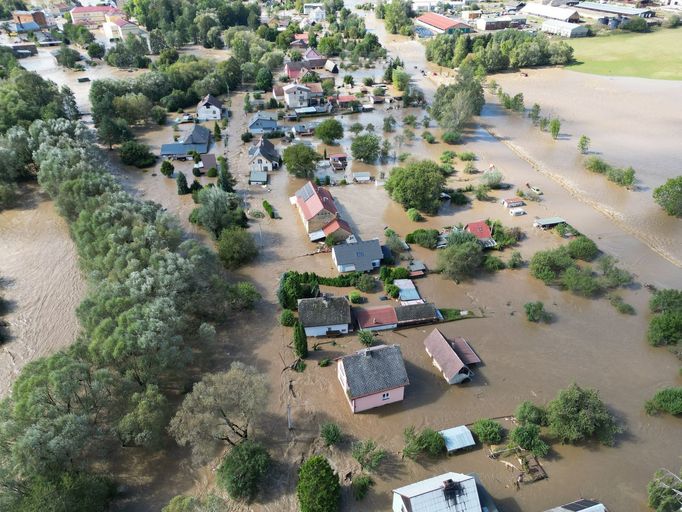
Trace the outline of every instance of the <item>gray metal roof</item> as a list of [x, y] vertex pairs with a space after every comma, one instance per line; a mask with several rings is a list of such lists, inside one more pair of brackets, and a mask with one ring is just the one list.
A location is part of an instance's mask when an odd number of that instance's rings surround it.
[[459, 426], [439, 431], [439, 433], [444, 439], [448, 453], [476, 445], [471, 432], [466, 426]]
[[381, 392], [387, 390], [409, 385], [409, 381], [405, 367], [400, 347], [396, 345], [387, 346], [383, 345], [366, 349], [344, 357], [341, 360], [345, 372], [349, 396], [352, 399]]
[[207, 144], [195, 144], [173, 143], [170, 143], [161, 145], [160, 156], [186, 156], [193, 150], [199, 153], [206, 153], [208, 150]]
[[249, 179], [250, 184], [251, 183], [267, 183], [268, 177], [268, 176], [267, 172], [261, 171], [251, 171]]
[[373, 269], [372, 261], [381, 260], [383, 256], [380, 242], [376, 239], [361, 241], [354, 243], [349, 243], [337, 245], [332, 249], [336, 263], [340, 266], [354, 264], [356, 271], [368, 271]]
[[304, 327], [313, 327], [346, 324], [351, 324], [351, 318], [350, 305], [346, 297], [320, 297], [300, 299], [298, 302], [299, 319]]
[[644, 8], [638, 8], [605, 3], [592, 2], [586, 1], [588, 2], [581, 2], [575, 7], [590, 10], [594, 10], [598, 11], [624, 15], [633, 15], [638, 16], [645, 13], [654, 12], [650, 9]]
[[191, 131], [187, 135], [183, 140], [183, 144], [208, 144], [210, 140], [210, 131], [205, 127], [198, 124], [195, 124]]
[[566, 222], [563, 218], [554, 216], [556, 217], [554, 217], [540, 218], [535, 220], [534, 223], [536, 225], [548, 225], [565, 223]]

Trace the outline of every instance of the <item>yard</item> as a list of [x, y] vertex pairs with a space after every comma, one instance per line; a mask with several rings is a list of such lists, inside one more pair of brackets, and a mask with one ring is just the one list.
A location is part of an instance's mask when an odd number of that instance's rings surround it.
[[630, 76], [644, 78], [671, 80], [682, 80], [682, 29], [661, 29], [652, 33], [642, 34], [615, 34], [569, 41], [575, 50], [575, 59], [579, 63], [568, 68], [580, 72], [613, 76]]

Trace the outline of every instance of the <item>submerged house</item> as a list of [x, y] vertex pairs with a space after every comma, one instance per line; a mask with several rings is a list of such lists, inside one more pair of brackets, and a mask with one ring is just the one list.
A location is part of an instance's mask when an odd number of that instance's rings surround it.
[[396, 345], [382, 345], [368, 348], [340, 358], [337, 365], [337, 375], [353, 413], [360, 412], [403, 400], [405, 387], [410, 384], [400, 348]]
[[485, 221], [481, 220], [466, 225], [465, 228], [466, 231], [473, 234], [478, 240], [485, 249], [497, 247], [497, 242], [493, 238], [491, 229]]
[[252, 171], [268, 172], [279, 168], [281, 159], [279, 154], [274, 145], [269, 139], [261, 138], [258, 142], [249, 148], [248, 153], [248, 159], [251, 172]]
[[313, 336], [317, 337], [343, 334], [347, 334], [351, 327], [351, 313], [350, 304], [345, 297], [318, 297], [316, 298], [307, 298], [298, 300], [298, 306], [299, 320], [303, 326], [307, 336]]
[[[479, 495], [477, 483], [474, 476], [450, 472], [393, 490], [392, 512], [414, 512], [418, 511], [431, 512], [483, 512], [483, 507]], [[484, 510], [493, 512], [487, 506]]]
[[248, 125], [248, 131], [255, 134], [262, 134], [274, 132], [279, 130], [279, 127], [276, 113], [257, 112], [252, 117]]
[[368, 272], [380, 267], [380, 263], [383, 256], [380, 242], [376, 239], [363, 241], [361, 240], [355, 242], [336, 245], [332, 248], [332, 258], [336, 267], [339, 272], [351, 272], [355, 271], [362, 272]]
[[396, 306], [395, 309], [397, 319], [398, 327], [407, 327], [438, 322], [441, 318], [439, 313], [434, 304], [428, 303], [423, 304], [415, 304]]
[[172, 143], [163, 144], [161, 147], [160, 156], [179, 159], [186, 159], [191, 152], [195, 151], [200, 154], [208, 153], [210, 141], [210, 131], [201, 125], [195, 124], [187, 135], [180, 141]]
[[297, 207], [299, 214], [311, 241], [323, 240], [329, 236], [333, 241], [338, 242], [346, 240], [352, 233], [350, 226], [339, 217], [338, 210], [332, 195], [327, 189], [317, 186], [309, 181], [290, 198], [290, 202]]
[[353, 308], [354, 315], [359, 329], [364, 330], [376, 331], [397, 329], [398, 325], [397, 317], [394, 306], [386, 306], [384, 307], [362, 308]]
[[438, 329], [434, 329], [424, 341], [425, 350], [431, 358], [433, 364], [441, 373], [448, 384], [457, 384], [469, 381], [473, 376], [473, 371], [467, 366], [482, 362], [464, 338], [456, 338], [451, 341], [447, 340]]
[[219, 120], [222, 118], [223, 110], [223, 104], [216, 98], [213, 95], [209, 94], [198, 103], [196, 111], [197, 119], [202, 120]]
[[544, 512], [608, 512], [605, 506], [599, 502], [587, 499], [581, 499], [558, 507], [552, 508]]

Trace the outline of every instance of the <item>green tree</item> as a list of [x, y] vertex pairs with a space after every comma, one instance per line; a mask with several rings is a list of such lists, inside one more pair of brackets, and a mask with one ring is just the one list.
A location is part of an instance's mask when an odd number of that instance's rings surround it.
[[363, 470], [374, 471], [378, 468], [381, 462], [386, 456], [386, 451], [378, 446], [375, 441], [368, 439], [369, 440], [354, 442], [351, 453], [353, 457], [360, 465]]
[[313, 149], [303, 144], [295, 144], [286, 148], [283, 152], [283, 161], [289, 173], [297, 177], [312, 179], [316, 168], [316, 162], [320, 159], [320, 155]]
[[438, 87], [433, 101], [431, 105], [430, 114], [444, 130], [449, 131], [459, 132], [474, 115], [480, 114], [484, 101], [483, 89], [481, 83], [474, 75], [472, 70], [468, 67], [463, 67], [458, 74], [457, 83], [450, 85], [443, 85]]
[[649, 303], [649, 306], [652, 312], [659, 313], [682, 311], [682, 290], [666, 289], [662, 289], [655, 292]]
[[306, 460], [299, 469], [299, 477], [296, 490], [301, 512], [335, 512], [339, 510], [341, 497], [341, 488], [338, 477], [324, 457], [320, 455], [315, 455]]
[[472, 425], [471, 429], [481, 442], [487, 444], [498, 444], [502, 442], [503, 438], [503, 430], [501, 425], [496, 421], [489, 419], [479, 419]]
[[554, 283], [565, 270], [576, 265], [564, 246], [554, 250], [540, 251], [533, 256], [530, 263], [530, 271], [532, 276], [543, 281], [547, 285]]
[[252, 424], [262, 410], [267, 397], [267, 382], [265, 376], [257, 372], [256, 368], [234, 361], [227, 372], [205, 375], [201, 381], [194, 385], [192, 392], [186, 395], [176, 414], [172, 419], [168, 428], [169, 432], [181, 446], [191, 446], [193, 456], [198, 462], [207, 461], [214, 455], [215, 451], [223, 442], [233, 447], [248, 439], [248, 434]]
[[133, 139], [133, 135], [126, 121], [120, 118], [113, 118], [105, 117], [99, 122], [97, 129], [97, 134], [98, 138], [103, 144], [108, 145], [110, 150], [112, 149], [114, 144], [119, 144]]
[[375, 337], [372, 331], [363, 329], [358, 331], [358, 338], [361, 344], [366, 347], [370, 347], [374, 345], [376, 341]]
[[87, 50], [88, 56], [92, 59], [101, 59], [105, 54], [105, 47], [101, 44], [96, 42], [92, 42], [87, 46]]
[[427, 455], [431, 457], [436, 457], [446, 453], [446, 447], [444, 438], [441, 434], [429, 428], [425, 429], [421, 432], [417, 433], [415, 427], [411, 426], [404, 430], [403, 434], [405, 445], [402, 451], [403, 456], [407, 457], [414, 460], [420, 455]]
[[165, 108], [161, 106], [157, 105], [151, 108], [150, 113], [150, 119], [155, 123], [160, 126], [165, 125], [167, 118], [167, 112]]
[[189, 194], [190, 191], [187, 182], [186, 176], [182, 172], [178, 172], [176, 179], [177, 191], [178, 195], [184, 195]]
[[429, 159], [415, 162], [411, 162], [401, 167], [394, 168], [385, 184], [385, 188], [393, 200], [399, 203], [406, 209], [413, 208], [430, 213], [436, 213], [440, 206], [440, 194], [445, 183], [445, 179], [439, 165]]
[[647, 485], [648, 499], [648, 506], [656, 512], [678, 512], [682, 504], [682, 500], [681, 496], [682, 490], [682, 481], [677, 478], [675, 474], [666, 470], [658, 470], [655, 474], [653, 480]]
[[656, 414], [661, 412], [665, 412], [672, 415], [682, 415], [682, 387], [670, 388], [665, 388], [657, 391], [652, 399], [646, 402], [645, 407], [647, 414]]
[[122, 163], [140, 168], [148, 167], [154, 164], [157, 158], [152, 154], [148, 145], [131, 140], [130, 140], [123, 143], [119, 149], [119, 153]]
[[287, 327], [291, 327], [295, 326], [297, 320], [293, 312], [288, 309], [284, 309], [280, 316], [280, 325]]
[[540, 426], [533, 424], [525, 424], [517, 427], [510, 432], [510, 440], [517, 445], [522, 448], [529, 451], [538, 457], [544, 457], [549, 451], [549, 447], [540, 437]]
[[547, 414], [544, 408], [536, 405], [529, 401], [524, 401], [518, 406], [514, 415], [520, 424], [523, 425], [531, 424], [541, 426], [547, 426]]
[[383, 123], [383, 131], [388, 132], [393, 132], [395, 131], [395, 127], [397, 123], [394, 117], [390, 115], [389, 116], [384, 118]]
[[570, 241], [567, 247], [569, 255], [573, 258], [585, 261], [592, 261], [598, 256], [599, 250], [596, 244], [590, 239], [581, 235]]
[[232, 176], [227, 167], [226, 162], [222, 161], [220, 163], [220, 168], [218, 172], [218, 178], [216, 184], [217, 187], [225, 192], [235, 192], [236, 179]]
[[400, 69], [394, 69], [392, 73], [392, 82], [394, 87], [399, 91], [406, 91], [410, 81], [410, 75], [404, 69], [398, 68]]
[[351, 151], [353, 158], [368, 163], [373, 163], [378, 158], [380, 150], [380, 140], [376, 135], [370, 134], [366, 134], [355, 137], [351, 145]]
[[256, 77], [256, 81], [255, 85], [258, 90], [268, 91], [272, 89], [273, 78], [272, 73], [267, 67], [263, 67], [258, 70]]
[[153, 106], [151, 101], [142, 93], [129, 93], [114, 98], [112, 105], [116, 116], [124, 119], [131, 125], [141, 121], [146, 121], [149, 117]]
[[217, 482], [233, 499], [244, 500], [250, 500], [254, 498], [271, 465], [271, 458], [267, 451], [261, 444], [248, 440], [236, 446], [226, 455], [217, 471]]
[[585, 135], [582, 135], [579, 140], [578, 143], [578, 149], [581, 154], [585, 154], [589, 151], [590, 143], [591, 142], [590, 138]]
[[55, 55], [56, 60], [58, 64], [64, 67], [72, 69], [76, 67], [78, 62], [82, 58], [79, 52], [70, 48], [65, 45], [61, 45], [57, 51]]
[[[190, 221], [197, 224], [201, 225], [211, 233], [215, 239], [218, 239], [223, 230], [232, 227], [247, 227], [246, 216], [241, 206], [242, 199], [235, 193], [228, 193], [216, 187], [208, 187], [200, 190], [197, 197], [198, 207], [194, 210], [190, 216]], [[233, 236], [232, 232], [229, 236]]]
[[294, 352], [298, 358], [305, 359], [308, 355], [308, 351], [307, 336], [303, 325], [299, 320], [294, 327], [293, 340]]
[[158, 386], [149, 384], [143, 392], [133, 394], [131, 400], [132, 410], [120, 419], [116, 428], [116, 432], [122, 446], [136, 446], [152, 448], [156, 448], [160, 446], [163, 440], [169, 416], [168, 400], [159, 392]]
[[466, 242], [460, 245], [455, 245], [447, 247], [439, 252], [438, 257], [438, 264], [441, 271], [446, 277], [457, 281], [466, 279], [475, 274], [483, 262], [483, 255], [481, 245], [477, 242]]
[[331, 118], [321, 122], [315, 129], [315, 136], [321, 139], [326, 144], [331, 145], [335, 143], [335, 141], [343, 137], [343, 126], [338, 120]]
[[538, 103], [534, 103], [529, 112], [528, 115], [532, 121], [534, 125], [537, 125], [539, 121], [540, 117], [541, 108], [539, 104]]
[[320, 430], [320, 434], [326, 446], [330, 446], [335, 445], [341, 442], [343, 436], [342, 432], [340, 428], [337, 424], [330, 422], [326, 422], [321, 425]]
[[227, 269], [233, 270], [242, 266], [254, 260], [258, 254], [258, 249], [252, 236], [244, 229], [240, 227], [233, 227], [222, 230], [218, 239], [218, 256]]
[[659, 187], [654, 190], [653, 197], [657, 204], [666, 211], [668, 215], [680, 217], [682, 216], [682, 176], [669, 179], [665, 184]]
[[539, 301], [535, 302], [531, 302], [524, 304], [524, 308], [528, 321], [533, 322], [549, 322], [551, 319], [551, 315], [544, 308], [544, 304]]
[[222, 138], [222, 131], [217, 121], [214, 123], [213, 132], [214, 140], [219, 142]]
[[557, 118], [553, 118], [549, 123], [549, 130], [551, 135], [553, 139], [557, 139], [560, 133], [561, 127], [561, 123], [559, 119]]
[[383, 4], [383, 17], [385, 26], [389, 33], [394, 34], [410, 35], [413, 29], [412, 16], [412, 3], [408, 0], [391, 0], [391, 2]]
[[547, 408], [548, 425], [551, 433], [564, 443], [575, 443], [595, 438], [605, 445], [613, 445], [616, 435], [622, 431], [615, 419], [601, 400], [596, 389], [583, 389], [574, 383], [564, 390], [560, 390], [556, 398], [548, 403]]
[[649, 343], [654, 346], [667, 345], [673, 346], [682, 344], [682, 311], [669, 311], [654, 316], [651, 320], [649, 326], [647, 333], [647, 338]]
[[373, 292], [376, 286], [376, 282], [375, 278], [368, 274], [363, 273], [358, 279], [355, 285], [357, 289], [363, 292], [368, 293]]
[[363, 131], [364, 127], [362, 123], [356, 122], [349, 127], [349, 131], [350, 131], [356, 136], [361, 132]]

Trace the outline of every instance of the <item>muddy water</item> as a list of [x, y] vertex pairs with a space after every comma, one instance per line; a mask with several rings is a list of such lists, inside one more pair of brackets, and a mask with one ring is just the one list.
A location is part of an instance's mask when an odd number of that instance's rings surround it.
[[23, 189], [19, 208], [0, 212], [0, 277], [3, 295], [10, 304], [10, 311], [5, 318], [9, 323], [10, 341], [0, 346], [0, 396], [7, 395], [13, 380], [25, 364], [38, 357], [48, 355], [69, 344], [74, 340], [78, 331], [75, 310], [85, 293], [85, 282], [78, 269], [75, 247], [69, 236], [68, 227], [57, 213], [54, 204], [38, 193], [36, 187]]

